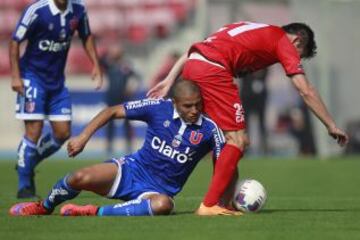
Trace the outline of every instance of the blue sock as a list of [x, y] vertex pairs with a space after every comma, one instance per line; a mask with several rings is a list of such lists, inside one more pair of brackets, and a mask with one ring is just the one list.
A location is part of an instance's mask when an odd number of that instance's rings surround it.
[[29, 187], [33, 186], [33, 182], [34, 169], [38, 162], [38, 158], [39, 158], [37, 150], [36, 145], [35, 143], [25, 137], [24, 136], [18, 148], [18, 160], [17, 164], [18, 180], [19, 180], [18, 185], [18, 189], [21, 189], [25, 187]]
[[59, 150], [63, 144], [65, 142], [54, 138], [54, 136], [52, 134], [48, 133], [47, 134], [42, 136], [39, 140], [37, 146], [38, 151], [39, 155], [39, 161], [40, 161], [48, 157]]
[[53, 187], [49, 193], [47, 198], [45, 199], [43, 203], [44, 207], [50, 210], [52, 210], [58, 205], [65, 201], [75, 198], [80, 192], [71, 188], [67, 183], [67, 179], [69, 175], [68, 175], [58, 181]]
[[153, 215], [153, 213], [151, 207], [151, 203], [150, 199], [135, 199], [137, 200], [132, 200], [124, 203], [112, 205], [103, 206], [99, 208], [97, 216], [146, 216]]

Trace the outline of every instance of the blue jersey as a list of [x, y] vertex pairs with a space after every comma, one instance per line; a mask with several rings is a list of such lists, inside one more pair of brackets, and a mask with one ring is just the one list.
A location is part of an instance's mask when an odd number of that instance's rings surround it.
[[186, 124], [180, 117], [171, 100], [164, 100], [144, 99], [146, 100], [134, 101], [125, 103], [126, 117], [128, 119], [145, 121], [148, 125], [145, 141], [141, 149], [126, 158], [132, 160], [129, 163], [135, 178], [145, 181], [166, 193], [170, 196], [174, 196], [180, 191], [198, 162], [209, 152], [213, 151], [215, 157], [217, 158], [225, 141], [224, 137], [221, 131], [212, 120], [202, 115], [195, 124]]
[[13, 34], [12, 39], [18, 42], [28, 40], [26, 50], [23, 56], [20, 60], [20, 69], [23, 77], [28, 72], [37, 76], [44, 88], [52, 90], [61, 88], [64, 84], [64, 70], [68, 52], [73, 34], [78, 31], [80, 38], [85, 39], [90, 35], [90, 31], [88, 21], [86, 10], [82, 0], [68, 0], [68, 5], [66, 11], [62, 12], [57, 8], [53, 0], [39, 0], [27, 7], [24, 11]]

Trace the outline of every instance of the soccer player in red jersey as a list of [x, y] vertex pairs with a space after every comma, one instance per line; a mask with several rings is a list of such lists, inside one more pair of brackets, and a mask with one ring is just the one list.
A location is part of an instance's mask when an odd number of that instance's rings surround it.
[[244, 112], [238, 92], [238, 88], [233, 82], [233, 77], [265, 68], [275, 63], [280, 63], [303, 99], [306, 104], [325, 126], [330, 136], [337, 140], [338, 145], [344, 146], [348, 141], [348, 137], [346, 133], [337, 127], [317, 91], [308, 81], [301, 64], [301, 58], [312, 58], [316, 53], [316, 45], [313, 31], [306, 25], [302, 23], [293, 23], [280, 27], [261, 23], [247, 22], [238, 22], [223, 27], [203, 41], [192, 45], [189, 51], [180, 58], [167, 77], [148, 92], [148, 96], [156, 98], [165, 96], [180, 73], [184, 79], [193, 81], [200, 87], [204, 103], [204, 110], [220, 127], [224, 131], [227, 141], [216, 163], [213, 177], [206, 195], [196, 212], [199, 215], [219, 215], [226, 209], [219, 205], [220, 200], [236, 172], [238, 160], [243, 156], [244, 149], [249, 143], [245, 130]]

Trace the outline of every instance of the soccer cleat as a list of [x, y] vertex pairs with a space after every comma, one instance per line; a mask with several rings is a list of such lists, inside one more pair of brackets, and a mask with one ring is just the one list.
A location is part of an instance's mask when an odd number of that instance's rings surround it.
[[19, 203], [12, 206], [9, 211], [9, 214], [13, 216], [22, 216], [41, 215], [47, 215], [51, 214], [51, 211], [47, 210], [42, 204], [42, 202], [22, 202], [24, 203]]
[[72, 204], [66, 204], [61, 208], [60, 213], [63, 216], [95, 216], [97, 215], [98, 207], [94, 205], [84, 205], [84, 206]]
[[30, 186], [31, 187], [25, 187], [19, 190], [18, 190], [17, 194], [17, 198], [19, 199], [30, 198], [36, 198], [35, 192], [35, 188]]
[[209, 216], [222, 215], [235, 216], [239, 216], [243, 215], [243, 213], [239, 211], [230, 210], [220, 206], [216, 205], [210, 207], [206, 207], [202, 202], [199, 207], [196, 211], [195, 214], [201, 216]]

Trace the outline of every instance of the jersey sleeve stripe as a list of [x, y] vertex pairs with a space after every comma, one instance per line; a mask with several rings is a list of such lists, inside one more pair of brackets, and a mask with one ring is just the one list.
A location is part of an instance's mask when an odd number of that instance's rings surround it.
[[207, 117], [203, 116], [203, 118], [212, 123], [214, 126], [216, 130], [217, 134], [221, 139], [220, 139], [222, 143], [225, 143], [225, 137], [222, 130], [221, 130], [213, 120]]
[[35, 11], [44, 6], [47, 5], [47, 0], [43, 0], [34, 4], [27, 9], [21, 22], [23, 25], [28, 26], [32, 19], [35, 12]]

